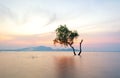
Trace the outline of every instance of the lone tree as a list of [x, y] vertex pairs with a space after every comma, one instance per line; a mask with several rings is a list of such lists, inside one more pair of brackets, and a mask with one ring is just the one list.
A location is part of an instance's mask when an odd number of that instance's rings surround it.
[[56, 38], [54, 40], [54, 44], [59, 43], [62, 45], [67, 46], [69, 45], [72, 49], [74, 54], [75, 55], [76, 55], [74, 47], [71, 45], [74, 43], [74, 39], [78, 37], [80, 35], [76, 32], [78, 31], [71, 31], [65, 26], [67, 25], [61, 25], [55, 30], [56, 32]]

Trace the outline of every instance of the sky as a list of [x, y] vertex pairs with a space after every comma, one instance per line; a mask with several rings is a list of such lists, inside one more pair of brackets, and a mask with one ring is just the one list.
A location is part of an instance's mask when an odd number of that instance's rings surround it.
[[84, 51], [120, 51], [120, 0], [0, 0], [0, 49], [13, 49], [26, 47], [43, 45], [45, 46], [49, 46], [54, 48], [57, 47], [57, 48], [62, 47], [64, 47], [59, 45], [55, 46], [53, 45], [53, 41], [55, 37], [55, 29], [60, 25], [64, 25], [66, 24], [69, 29], [72, 30], [77, 30], [80, 36], [79, 36], [77, 40], [75, 40], [74, 47], [77, 48], [79, 47], [79, 43], [82, 38], [84, 41], [82, 46]]

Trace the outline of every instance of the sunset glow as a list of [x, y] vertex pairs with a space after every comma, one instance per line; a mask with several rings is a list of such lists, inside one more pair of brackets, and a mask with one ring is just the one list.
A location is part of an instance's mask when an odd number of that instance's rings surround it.
[[[113, 47], [115, 50], [119, 50], [120, 42], [120, 1], [118, 0], [109, 0], [111, 1], [105, 0], [68, 0], [58, 0], [60, 1], [54, 0], [27, 0], [3, 0], [5, 1], [0, 1], [0, 49], [4, 49], [17, 48], [33, 46], [45, 45], [46, 46], [55, 47], [53, 44], [53, 40], [55, 37], [55, 30], [61, 23], [62, 25], [66, 24], [69, 29], [73, 30], [77, 30], [80, 36], [77, 40], [74, 45], [77, 48], [79, 48], [79, 43], [81, 39], [85, 39], [84, 40], [83, 46], [88, 48], [84, 50], [86, 51], [93, 48], [99, 49], [98, 48], [105, 50]], [[114, 46], [109, 46], [112, 45]]]

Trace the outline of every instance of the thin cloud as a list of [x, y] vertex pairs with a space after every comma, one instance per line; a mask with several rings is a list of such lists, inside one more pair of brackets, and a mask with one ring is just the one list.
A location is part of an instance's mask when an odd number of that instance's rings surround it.
[[10, 8], [7, 7], [1, 4], [0, 5], [0, 20], [2, 21], [6, 21], [4, 20], [9, 19], [13, 20], [14, 19], [14, 15], [10, 9]]
[[[47, 10], [42, 9], [38, 7], [31, 7], [33, 8], [29, 8], [27, 9], [25, 15], [24, 13], [24, 17], [25, 21], [23, 22], [27, 22], [33, 15], [34, 17], [34, 15], [42, 18], [43, 17], [49, 20], [42, 26], [47, 26], [52, 23], [57, 19], [56, 14], [51, 12]], [[40, 22], [39, 21], [39, 23], [40, 23]]]
[[[37, 16], [42, 18], [44, 15], [44, 19], [45, 18], [49, 20], [42, 26], [46, 26], [52, 23], [56, 20], [56, 14], [54, 13], [52, 13], [46, 10], [42, 9], [38, 7], [30, 8], [24, 8], [26, 9], [25, 12], [18, 14], [19, 13], [14, 13], [11, 9], [5, 6], [0, 4], [0, 22], [6, 22], [8, 18], [10, 20], [16, 24], [24, 24], [28, 22], [29, 22], [30, 17], [32, 19], [31, 17], [33, 16]], [[40, 23], [39, 21], [38, 23]]]
[[52, 23], [56, 21], [54, 20], [57, 20], [56, 14], [53, 14], [50, 19], [48, 23], [44, 25], [46, 26], [50, 25]]

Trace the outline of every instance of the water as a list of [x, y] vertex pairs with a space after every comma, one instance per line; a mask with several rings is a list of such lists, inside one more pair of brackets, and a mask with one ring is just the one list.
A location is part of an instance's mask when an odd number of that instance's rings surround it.
[[85, 52], [80, 56], [73, 56], [73, 53], [71, 52], [0, 52], [0, 78], [120, 78], [120, 53], [118, 52]]

